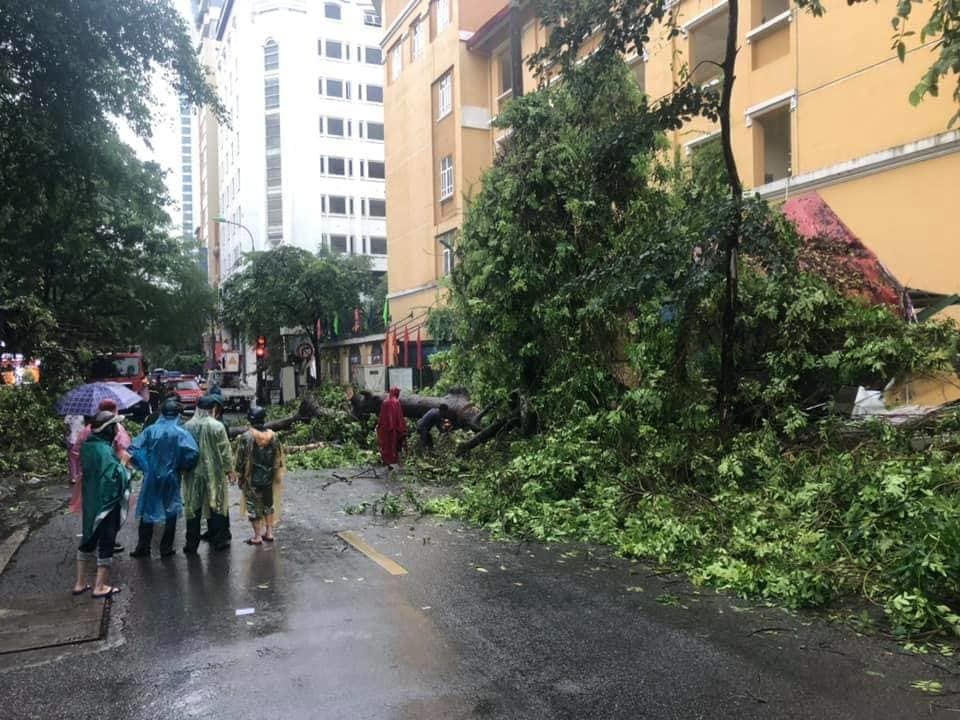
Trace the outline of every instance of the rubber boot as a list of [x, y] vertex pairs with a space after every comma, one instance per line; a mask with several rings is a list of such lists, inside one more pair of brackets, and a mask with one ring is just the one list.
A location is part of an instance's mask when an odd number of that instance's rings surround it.
[[134, 558], [147, 557], [151, 556], [151, 547], [153, 531], [153, 524], [141, 520], [138, 529], [138, 540], [136, 548], [129, 555]]
[[184, 554], [193, 555], [197, 554], [197, 550], [201, 538], [200, 534], [201, 520], [200, 514], [198, 512], [195, 517], [186, 521], [186, 543], [183, 549]]
[[211, 543], [215, 550], [223, 550], [229, 548], [231, 539], [227, 525], [227, 520], [225, 516], [213, 513], [208, 520], [208, 524], [211, 534]]
[[174, 543], [176, 531], [176, 516], [168, 516], [166, 519], [160, 545], [160, 553], [161, 557], [167, 557], [175, 554]]

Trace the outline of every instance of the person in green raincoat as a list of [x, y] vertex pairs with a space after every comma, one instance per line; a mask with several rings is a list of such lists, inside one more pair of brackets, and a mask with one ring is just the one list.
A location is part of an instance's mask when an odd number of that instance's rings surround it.
[[81, 594], [92, 588], [85, 581], [89, 564], [96, 558], [96, 580], [92, 590], [94, 598], [106, 597], [118, 593], [121, 589], [108, 585], [116, 536], [126, 517], [130, 494], [130, 474], [118, 458], [112, 446], [121, 416], [109, 411], [101, 411], [96, 415], [92, 424], [92, 432], [81, 448], [81, 461], [83, 473], [83, 530], [77, 556], [77, 574], [73, 595]]
[[222, 550], [229, 547], [230, 541], [228, 526], [229, 502], [227, 481], [235, 482], [236, 475], [233, 469], [233, 457], [227, 431], [213, 414], [218, 399], [208, 394], [200, 399], [194, 417], [183, 426], [193, 437], [199, 448], [199, 459], [196, 466], [184, 474], [182, 487], [186, 525], [186, 537], [185, 554], [196, 554], [201, 539], [200, 528], [202, 518], [207, 518], [208, 538], [215, 550]]

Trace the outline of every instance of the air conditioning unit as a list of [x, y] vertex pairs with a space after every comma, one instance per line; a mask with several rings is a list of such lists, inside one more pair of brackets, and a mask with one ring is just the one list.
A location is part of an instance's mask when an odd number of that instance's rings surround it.
[[379, 15], [371, 14], [365, 14], [364, 19], [364, 24], [370, 26], [380, 27], [382, 23]]

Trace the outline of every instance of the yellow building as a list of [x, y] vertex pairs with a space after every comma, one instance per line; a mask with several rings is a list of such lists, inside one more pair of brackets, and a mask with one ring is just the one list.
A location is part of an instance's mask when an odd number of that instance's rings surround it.
[[[912, 48], [901, 65], [891, 47], [891, 6], [867, 4], [848, 7], [845, 0], [826, 0], [827, 15], [818, 19], [782, 0], [752, 0], [741, 5], [736, 78], [732, 100], [733, 146], [744, 186], [773, 202], [815, 190], [905, 286], [940, 293], [960, 293], [960, 229], [951, 206], [960, 185], [960, 131], [947, 131], [947, 122], [955, 110], [947, 93], [912, 107], [907, 95], [931, 60], [930, 46]], [[449, 268], [453, 255], [447, 250], [463, 220], [464, 204], [493, 158], [498, 138], [488, 124], [512, 94], [510, 66], [510, 12], [507, 0], [386, 0], [384, 48], [387, 65], [385, 101], [388, 220], [391, 236], [389, 289], [393, 322], [415, 323], [442, 298], [438, 283]], [[627, 58], [640, 86], [654, 100], [664, 96], [692, 70], [696, 83], [719, 83], [718, 70], [710, 61], [722, 60], [728, 17], [726, 0], [679, 0], [670, 8], [683, 32], [672, 38], [656, 32], [644, 58]], [[688, 154], [719, 137], [717, 125], [698, 118], [671, 136], [674, 144]], [[522, 29], [522, 55], [526, 57], [545, 43], [547, 30], [523, 9], [516, 18]], [[535, 89], [535, 81], [524, 67], [523, 91]]]

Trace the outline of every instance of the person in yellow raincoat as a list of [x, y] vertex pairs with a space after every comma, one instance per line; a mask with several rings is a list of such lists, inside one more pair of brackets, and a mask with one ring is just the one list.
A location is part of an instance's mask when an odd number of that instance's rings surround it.
[[251, 407], [247, 416], [252, 427], [237, 439], [234, 456], [236, 460], [235, 468], [239, 485], [243, 492], [247, 514], [253, 530], [253, 537], [247, 540], [246, 544], [255, 545], [274, 541], [274, 529], [279, 513], [280, 489], [285, 468], [283, 448], [278, 436], [271, 430], [265, 428], [266, 412], [263, 408]]

